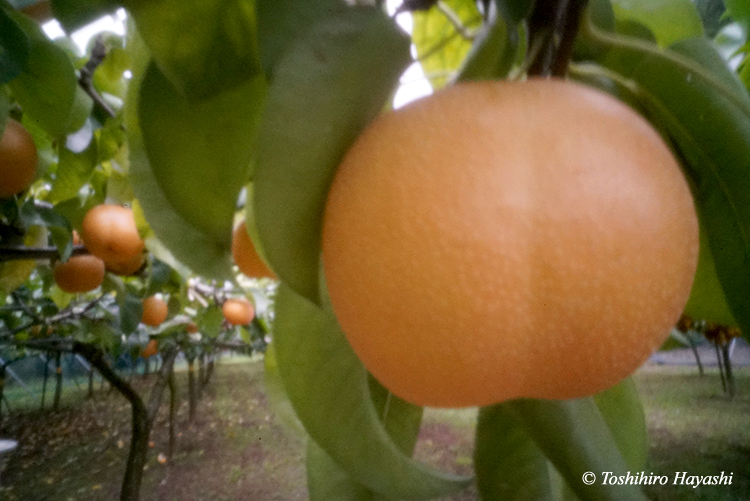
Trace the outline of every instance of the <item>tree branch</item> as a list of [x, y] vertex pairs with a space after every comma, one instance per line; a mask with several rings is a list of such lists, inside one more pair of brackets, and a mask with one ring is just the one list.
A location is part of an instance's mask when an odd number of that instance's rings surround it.
[[537, 0], [529, 20], [529, 34], [530, 46], [537, 49], [533, 55], [527, 70], [529, 75], [546, 76], [565, 76], [579, 26], [580, 17], [587, 4], [587, 0]]
[[[55, 246], [42, 247], [10, 246], [0, 248], [0, 262], [17, 260], [56, 259], [60, 259], [60, 254]], [[90, 254], [84, 245], [74, 245], [71, 256], [79, 255]]]

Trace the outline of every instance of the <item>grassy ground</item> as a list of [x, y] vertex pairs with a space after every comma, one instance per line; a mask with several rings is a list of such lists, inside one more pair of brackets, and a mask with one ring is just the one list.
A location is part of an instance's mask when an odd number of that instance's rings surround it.
[[[710, 501], [750, 499], [750, 367], [737, 370], [738, 392], [733, 400], [727, 399], [723, 394], [717, 368], [709, 369], [704, 377], [700, 377], [694, 367], [645, 365], [637, 374], [636, 381], [644, 403], [650, 437], [650, 473], [669, 476], [671, 484], [648, 490], [654, 500], [677, 500], [692, 499]], [[676, 472], [686, 472], [690, 475], [732, 475], [732, 486], [702, 486], [695, 489], [686, 485], [672, 485]]]
[[[187, 422], [186, 373], [177, 373], [181, 392], [176, 453], [170, 461], [161, 465], [156, 458], [167, 451], [166, 407], [159, 417], [152, 436], [153, 450], [144, 475], [143, 501], [305, 500], [304, 439], [280, 423], [265, 398], [261, 363], [235, 359], [236, 363], [222, 362], [200, 402], [196, 422]], [[750, 408], [750, 367], [738, 370], [738, 395], [732, 402], [723, 397], [718, 375], [715, 371], [700, 379], [693, 368], [647, 365], [635, 377], [644, 400], [651, 437], [649, 472], [673, 478], [676, 471], [687, 471], [689, 475], [733, 475], [732, 486], [689, 487], [669, 485], [647, 491], [651, 498], [665, 501], [689, 499], [714, 500], [750, 499], [750, 428], [747, 424]], [[23, 444], [7, 464], [2, 475], [2, 498], [11, 501], [108, 501], [117, 499], [129, 437], [129, 406], [119, 395], [100, 389], [93, 400], [85, 400], [85, 386], [79, 390], [75, 385], [66, 388], [63, 411], [56, 413], [29, 410], [12, 414], [0, 423], [0, 437], [14, 437]], [[464, 474], [471, 471], [472, 438], [476, 415], [474, 410], [448, 411], [427, 410], [417, 449], [418, 459]], [[468, 490], [450, 501], [470, 501], [478, 499], [475, 490]], [[142, 391], [147, 391], [149, 381], [136, 379]]]

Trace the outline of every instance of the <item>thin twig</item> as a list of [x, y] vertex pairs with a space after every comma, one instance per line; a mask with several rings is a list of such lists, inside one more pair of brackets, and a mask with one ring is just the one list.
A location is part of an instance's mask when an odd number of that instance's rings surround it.
[[93, 76], [95, 71], [104, 60], [106, 56], [106, 48], [101, 34], [96, 36], [94, 45], [91, 53], [91, 57], [80, 71], [78, 82], [81, 87], [104, 112], [111, 117], [115, 117], [116, 113], [112, 108], [102, 97], [96, 90], [93, 84]]

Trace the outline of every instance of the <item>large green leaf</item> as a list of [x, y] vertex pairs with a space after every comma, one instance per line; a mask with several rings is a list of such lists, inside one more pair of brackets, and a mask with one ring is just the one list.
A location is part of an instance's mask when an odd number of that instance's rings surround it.
[[689, 0], [613, 0], [612, 3], [617, 19], [635, 21], [648, 27], [655, 36], [660, 46], [667, 46], [684, 39], [703, 36], [704, 32], [701, 19], [693, 2]]
[[[564, 478], [569, 486], [582, 501], [617, 501], [634, 501], [647, 499], [637, 485], [605, 485], [599, 476], [605, 472], [610, 472], [615, 476], [625, 475], [631, 470], [619, 451], [617, 443], [593, 398], [564, 401], [522, 400], [511, 401], [507, 405], [520, 421], [529, 435]], [[594, 473], [598, 480], [588, 486], [583, 482], [585, 473]]]
[[591, 40], [615, 51], [635, 54], [642, 59], [624, 85], [630, 88], [649, 117], [668, 135], [681, 158], [691, 182], [699, 217], [707, 238], [718, 278], [732, 314], [746, 337], [750, 338], [750, 267], [750, 185], [747, 181], [750, 177], [750, 98], [745, 87], [707, 39], [691, 39], [680, 42], [665, 50], [660, 50], [648, 43], [614, 35], [601, 30], [584, 21], [584, 31]]
[[175, 90], [156, 65], [150, 64], [141, 83], [138, 110], [140, 128], [152, 172], [168, 202], [181, 217], [221, 245], [230, 245], [233, 218], [239, 193], [248, 179], [255, 143], [255, 137], [265, 94], [265, 82], [262, 76], [258, 76], [241, 85], [193, 104]]
[[310, 436], [342, 468], [357, 482], [372, 490], [392, 499], [428, 499], [449, 494], [466, 486], [467, 479], [436, 471], [409, 458], [389, 436], [379, 417], [371, 396], [367, 372], [350, 347], [331, 312], [320, 308], [294, 292], [289, 286], [282, 282], [276, 300], [276, 318], [274, 326], [274, 340], [279, 371], [292, 404]]
[[[366, 501], [380, 499], [379, 495], [356, 481], [311, 439], [307, 449], [307, 465], [308, 487], [311, 500], [332, 501], [338, 499], [349, 501], [361, 500]], [[423, 408], [407, 402], [394, 395], [370, 375], [369, 380], [372, 399], [379, 417], [389, 435], [396, 445], [406, 454], [411, 456], [417, 441], [422, 419]]]
[[261, 125], [257, 167], [254, 176], [254, 211], [257, 228], [265, 255], [277, 275], [298, 293], [313, 300], [317, 299], [321, 221], [328, 189], [336, 168], [345, 152], [367, 123], [380, 111], [408, 60], [408, 41], [388, 17], [375, 8], [351, 8], [318, 21], [307, 35], [295, 43], [277, 65]]
[[[480, 409], [475, 446], [475, 466], [478, 486], [483, 499], [543, 500], [576, 497], [572, 494], [581, 485], [581, 477], [572, 477], [572, 484], [566, 461], [577, 461], [578, 458], [556, 452], [549, 457], [556, 464], [563, 463], [562, 471], [567, 471], [567, 483], [562, 483], [556, 469], [550, 466], [543, 450], [532, 437], [544, 438], [545, 434], [563, 433], [556, 423], [551, 429], [530, 431], [527, 426], [549, 426], [549, 422], [545, 422], [534, 415], [525, 425], [513, 402]], [[631, 379], [627, 379], [616, 386], [594, 396], [594, 401], [630, 471], [639, 471], [645, 469], [648, 446], [644, 413], [634, 384]], [[591, 426], [592, 439], [598, 440], [597, 433], [603, 433], [600, 421], [591, 409], [587, 409], [588, 419], [581, 422], [579, 426]], [[555, 414], [554, 403], [551, 410], [543, 410], [546, 404], [542, 403], [529, 413]], [[599, 459], [590, 453], [586, 461], [600, 461], [605, 451], [595, 452]], [[592, 448], [586, 443], [562, 444], [567, 447]], [[583, 432], [571, 440], [588, 440]], [[598, 475], [602, 472], [591, 469]]]
[[135, 20], [139, 32], [148, 46], [155, 61], [166, 77], [178, 91], [192, 100], [197, 100], [217, 94], [241, 84], [261, 72], [256, 31], [255, 0], [124, 0], [123, 3]]
[[476, 432], [474, 462], [478, 488], [483, 501], [506, 499], [517, 501], [541, 501], [554, 499], [552, 486], [550, 482], [547, 459], [506, 403], [480, 409]]
[[[149, 54], [139, 37], [136, 30], [129, 28], [128, 48], [134, 62], [132, 79], [128, 91], [124, 116], [128, 140], [130, 181], [141, 208], [151, 228], [163, 245], [167, 247], [172, 256], [164, 256], [165, 259], [176, 259], [196, 273], [215, 278], [231, 278], [231, 263], [228, 243], [224, 241], [218, 242], [213, 238], [198, 229], [176, 212], [169, 202], [151, 168], [140, 127], [138, 117], [140, 84], [149, 64]], [[159, 251], [159, 245], [154, 245], [149, 249]], [[200, 199], [194, 203], [201, 203]]]
[[633, 77], [659, 105], [655, 109], [689, 167], [687, 172], [693, 182], [697, 208], [709, 245], [719, 280], [732, 313], [745, 335], [750, 336], [750, 262], [750, 146], [750, 99], [745, 89], [707, 40], [696, 39], [683, 42], [671, 47], [675, 54], [673, 60], [651, 54], [641, 63]]
[[443, 2], [440, 9], [434, 7], [427, 11], [415, 12], [413, 16], [414, 21], [412, 39], [417, 51], [417, 56], [425, 74], [434, 88], [438, 89], [446, 85], [463, 63], [472, 46], [472, 37], [482, 24], [482, 17], [477, 9], [476, 3], [472, 0], [448, 0]]
[[49, 40], [34, 22], [17, 12], [12, 12], [11, 16], [24, 31], [31, 41], [30, 51], [24, 70], [8, 84], [14, 97], [26, 113], [53, 137], [61, 137], [70, 132], [77, 130], [83, 125], [93, 106], [93, 102], [78, 85], [75, 69], [65, 51]]
[[284, 52], [292, 43], [295, 39], [307, 32], [314, 21], [332, 13], [340, 11], [345, 7], [345, 2], [341, 0], [256, 0], [256, 8], [258, 20], [258, 36], [260, 44], [261, 60], [266, 74], [271, 77], [276, 64], [281, 58]]
[[7, 14], [5, 9], [0, 6], [0, 85], [9, 82], [21, 73], [25, 67], [29, 58], [31, 47], [31, 42], [26, 34], [21, 28], [16, 21]]

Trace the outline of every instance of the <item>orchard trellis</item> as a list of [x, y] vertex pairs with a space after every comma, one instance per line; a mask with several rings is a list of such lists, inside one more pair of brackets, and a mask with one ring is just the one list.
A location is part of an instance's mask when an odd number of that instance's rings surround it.
[[[329, 185], [340, 159], [367, 123], [387, 108], [403, 72], [412, 61], [410, 45], [434, 89], [464, 81], [549, 76], [570, 78], [614, 95], [649, 119], [673, 148], [692, 187], [701, 226], [701, 254], [687, 315], [750, 333], [750, 105], [746, 34], [750, 26], [750, 8], [742, 0], [477, 0], [407, 0], [398, 12], [413, 11], [414, 29], [409, 38], [388, 15], [385, 2], [329, 0], [210, 0], [205, 2], [108, 0], [3, 0], [0, 7], [0, 128], [15, 118], [31, 133], [39, 155], [37, 179], [28, 189], [0, 201], [0, 336], [6, 361], [30, 352], [74, 353], [83, 357], [132, 402], [134, 434], [121, 500], [137, 500], [150, 427], [178, 350], [199, 361], [201, 351], [243, 346], [262, 351], [273, 322], [276, 371], [309, 435], [308, 475], [311, 499], [428, 499], [460, 490], [473, 480], [426, 468], [411, 458], [423, 410], [398, 398], [373, 380], [350, 349], [329, 308], [320, 265], [321, 218]], [[517, 400], [481, 408], [474, 457], [477, 484], [482, 497], [553, 499], [565, 494], [584, 499], [644, 499], [638, 486], [583, 485], [582, 472], [642, 470], [647, 449], [642, 409], [629, 379], [594, 397], [571, 401]], [[147, 249], [141, 268], [120, 275], [110, 270], [98, 290], [78, 295], [66, 294], [53, 283], [52, 262], [89, 252], [71, 237], [90, 208], [104, 203], [129, 205]], [[157, 293], [169, 299], [170, 320], [147, 333], [158, 342], [163, 361], [150, 402], [143, 402], [105, 357], [123, 350], [123, 339], [140, 332], [141, 300]], [[280, 281], [274, 313], [264, 303], [275, 294], [276, 281], [237, 284], [231, 257], [232, 229], [244, 217], [248, 233]], [[50, 42], [38, 23], [54, 16], [69, 32], [120, 7], [128, 12], [127, 36], [102, 34], [83, 56], [65, 39]], [[228, 328], [219, 309], [227, 298], [252, 295], [262, 315], [247, 327]]]

